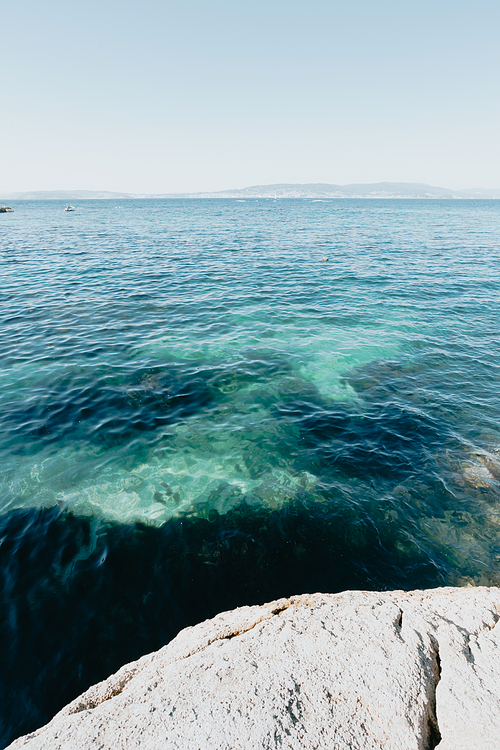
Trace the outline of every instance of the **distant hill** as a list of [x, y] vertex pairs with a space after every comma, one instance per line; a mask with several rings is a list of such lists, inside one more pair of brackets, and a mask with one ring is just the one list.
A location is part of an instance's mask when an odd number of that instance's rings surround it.
[[80, 200], [166, 198], [176, 199], [225, 198], [241, 199], [272, 198], [324, 199], [343, 198], [407, 198], [430, 199], [456, 199], [465, 198], [488, 199], [500, 199], [500, 190], [476, 188], [463, 190], [454, 190], [417, 183], [380, 182], [381, 183], [339, 185], [326, 183], [294, 184], [283, 183], [268, 185], [260, 185], [243, 188], [212, 192], [161, 194], [135, 194], [104, 191], [77, 190], [71, 191], [37, 191], [0, 194], [0, 201], [27, 200], [52, 200], [75, 201]]
[[344, 198], [488, 198], [500, 198], [500, 190], [477, 189], [463, 190], [458, 191], [445, 188], [431, 186], [423, 183], [404, 183], [382, 182], [381, 183], [340, 185], [323, 183], [301, 184], [279, 184], [255, 186], [234, 190], [221, 191], [214, 193], [192, 193], [190, 197], [249, 198], [294, 198], [317, 199]]
[[0, 202], [4, 199], [9, 200], [59, 200], [68, 201], [75, 200], [118, 199], [128, 199], [147, 196], [138, 196], [131, 194], [106, 191], [74, 190], [61, 190], [59, 191], [32, 191], [9, 193], [0, 193]]

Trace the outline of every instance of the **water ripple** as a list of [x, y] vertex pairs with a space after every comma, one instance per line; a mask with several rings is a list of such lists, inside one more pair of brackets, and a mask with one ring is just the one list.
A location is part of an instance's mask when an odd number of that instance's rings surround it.
[[0, 390], [0, 575], [4, 613], [1, 693], [5, 742], [47, 720], [62, 704], [127, 661], [168, 641], [180, 628], [228, 608], [305, 591], [499, 583], [500, 579], [500, 333], [500, 203], [493, 201], [251, 201], [241, 204], [229, 201], [85, 201], [69, 217], [58, 202], [19, 202], [2, 220], [0, 314], [2, 318]]

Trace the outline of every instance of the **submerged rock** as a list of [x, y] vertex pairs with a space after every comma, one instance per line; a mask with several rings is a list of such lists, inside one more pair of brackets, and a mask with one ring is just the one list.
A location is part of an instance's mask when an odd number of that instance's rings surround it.
[[500, 727], [500, 588], [439, 589], [409, 592], [346, 592], [334, 595], [315, 594], [292, 597], [261, 606], [242, 607], [182, 631], [169, 645], [128, 665], [69, 704], [47, 726], [12, 743], [11, 749], [161, 748], [189, 750], [239, 750], [279, 748], [315, 749], [382, 748], [389, 750], [473, 750], [498, 748]]

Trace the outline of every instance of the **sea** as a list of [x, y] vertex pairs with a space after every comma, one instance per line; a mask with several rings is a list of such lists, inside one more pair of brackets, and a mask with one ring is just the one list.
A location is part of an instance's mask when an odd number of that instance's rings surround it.
[[307, 592], [500, 585], [500, 200], [292, 200], [118, 200], [78, 201], [72, 213], [59, 201], [16, 201], [13, 213], [0, 215], [1, 310], [0, 467], [0, 664], [1, 747], [47, 722], [66, 703], [128, 662], [165, 645], [182, 629], [225, 610]]

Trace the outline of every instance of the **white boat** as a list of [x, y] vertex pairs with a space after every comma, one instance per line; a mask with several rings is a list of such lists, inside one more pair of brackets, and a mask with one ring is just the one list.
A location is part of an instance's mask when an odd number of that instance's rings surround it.
[[74, 211], [75, 209], [75, 207], [70, 204], [68, 204], [66, 208], [63, 210], [68, 211]]

